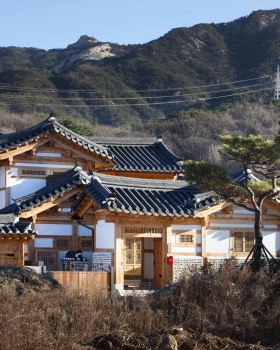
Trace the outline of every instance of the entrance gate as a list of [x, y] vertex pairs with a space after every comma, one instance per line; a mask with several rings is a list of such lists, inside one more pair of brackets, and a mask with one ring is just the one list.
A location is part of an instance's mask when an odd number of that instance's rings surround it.
[[162, 242], [162, 236], [165, 228], [160, 227], [155, 228], [147, 227], [137, 227], [124, 227], [124, 278], [128, 284], [134, 285], [137, 288], [141, 282], [148, 282], [153, 284], [157, 289], [163, 286], [163, 265]]

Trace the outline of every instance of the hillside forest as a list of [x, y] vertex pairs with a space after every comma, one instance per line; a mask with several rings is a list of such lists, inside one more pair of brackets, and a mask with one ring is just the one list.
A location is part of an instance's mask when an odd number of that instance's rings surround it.
[[84, 35], [75, 43], [61, 49], [44, 50], [37, 48], [0, 47], [0, 132], [5, 133], [16, 131], [38, 123], [54, 112], [60, 122], [80, 134], [87, 136], [160, 136], [166, 145], [182, 159], [206, 160], [219, 164], [221, 160], [217, 151], [218, 136], [225, 134], [260, 134], [269, 138], [277, 135], [279, 118], [279, 103], [273, 99], [276, 71], [280, 55], [280, 9], [266, 11], [260, 10], [228, 23], [198, 24], [189, 28], [176, 28], [156, 40], [140, 45], [123, 45], [99, 42], [98, 39]]

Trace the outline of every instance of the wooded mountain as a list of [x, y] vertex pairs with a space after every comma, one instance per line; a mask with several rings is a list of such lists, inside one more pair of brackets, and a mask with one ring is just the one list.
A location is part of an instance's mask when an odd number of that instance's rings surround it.
[[[100, 42], [95, 38], [84, 35], [76, 43], [69, 45], [64, 49], [45, 50], [34, 48], [0, 47], [0, 108], [11, 112], [44, 113], [55, 111], [59, 114], [66, 114], [78, 117], [84, 117], [92, 121], [115, 126], [127, 124], [138, 126], [144, 121], [165, 118], [189, 107], [206, 108], [239, 99], [256, 100], [265, 98], [272, 95], [272, 81], [280, 56], [280, 9], [268, 11], [258, 11], [229, 23], [212, 24], [199, 24], [189, 28], [180, 28], [174, 29], [158, 39], [142, 45], [122, 45]], [[270, 90], [245, 95], [241, 93], [270, 87]], [[235, 82], [240, 80], [244, 82], [220, 85], [226, 82]], [[237, 95], [233, 97], [218, 98], [225, 95]]]

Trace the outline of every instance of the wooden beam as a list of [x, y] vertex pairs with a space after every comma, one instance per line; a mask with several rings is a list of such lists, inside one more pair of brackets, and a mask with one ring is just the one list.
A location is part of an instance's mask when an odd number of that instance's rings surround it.
[[274, 200], [270, 199], [269, 199], [265, 201], [265, 204], [264, 204], [267, 209], [271, 210], [274, 214], [279, 215], [280, 215], [280, 204]]
[[45, 136], [44, 138], [36, 139], [36, 141], [33, 141], [31, 142], [6, 151], [7, 152], [1, 153], [0, 154], [0, 160], [8, 159], [17, 155], [28, 151], [33, 149], [33, 148], [43, 144], [47, 142], [48, 140]]
[[108, 164], [112, 165], [112, 161], [107, 158], [101, 156], [94, 153], [71, 141], [58, 134], [56, 134], [54, 140], [63, 147], [65, 148], [65, 144], [66, 145], [74, 152], [80, 156], [84, 159], [88, 159], [101, 164]]
[[49, 202], [43, 204], [39, 206], [27, 211], [20, 214], [19, 217], [22, 218], [27, 218], [32, 217], [57, 205], [66, 199], [70, 198], [71, 197], [81, 191], [81, 189], [80, 188], [76, 188], [71, 191], [55, 199], [53, 199]]
[[170, 180], [174, 180], [176, 176], [176, 172], [172, 173], [168, 172], [164, 173], [152, 172], [147, 172], [127, 171], [107, 171], [103, 169], [101, 165], [96, 166], [98, 173], [103, 173], [107, 175], [121, 176], [133, 178], [135, 177], [140, 178], [159, 179], [165, 180], [169, 179]]
[[211, 214], [221, 210], [232, 204], [227, 202], [223, 202], [219, 204], [214, 206], [210, 207], [207, 209], [201, 211], [196, 214], [195, 215], [196, 218], [202, 218], [210, 215]]
[[82, 203], [81, 203], [75, 211], [75, 212], [79, 217], [83, 217], [83, 216], [91, 206], [93, 204], [93, 200], [87, 197], [88, 198], [83, 199]]

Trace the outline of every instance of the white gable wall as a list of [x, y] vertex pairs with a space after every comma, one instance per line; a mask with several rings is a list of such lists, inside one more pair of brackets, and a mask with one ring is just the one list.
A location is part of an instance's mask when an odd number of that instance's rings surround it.
[[53, 248], [53, 238], [35, 238], [34, 243], [34, 247], [37, 248]]
[[3, 166], [1, 167], [0, 168], [0, 188], [4, 188], [6, 185], [6, 168], [7, 167]]
[[230, 252], [230, 231], [228, 230], [211, 230], [211, 229], [206, 231], [206, 254], [209, 253], [222, 253], [229, 254]]
[[263, 243], [272, 255], [275, 255], [280, 249], [280, 233], [278, 232], [263, 232]]
[[96, 230], [95, 234], [96, 240], [96, 248], [101, 249], [114, 249], [114, 241], [115, 235], [114, 231], [115, 227], [114, 223], [106, 223], [105, 220], [99, 220], [96, 224]]
[[40, 236], [45, 235], [50, 236], [54, 235], [61, 236], [72, 236], [72, 224], [35, 224], [35, 230], [37, 230]]
[[[184, 253], [196, 255], [196, 253], [201, 253], [201, 247], [197, 247], [197, 244], [201, 244], [201, 225], [172, 225], [172, 231], [177, 233], [173, 233], [172, 236], [171, 241], [172, 245], [171, 250], [171, 254], [186, 254]], [[188, 234], [188, 230], [189, 231], [195, 232], [194, 237], [194, 244], [188, 244], [188, 243], [176, 245], [176, 243], [179, 243], [179, 233], [183, 234], [184, 233]]]

